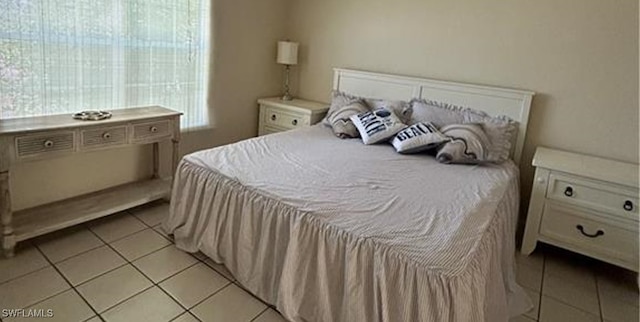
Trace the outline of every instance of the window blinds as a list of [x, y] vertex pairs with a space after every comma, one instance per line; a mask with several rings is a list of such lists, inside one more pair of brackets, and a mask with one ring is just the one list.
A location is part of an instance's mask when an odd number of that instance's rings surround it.
[[0, 8], [0, 118], [67, 113], [98, 109], [108, 110], [147, 105], [160, 105], [184, 112], [182, 128], [206, 126], [209, 120], [206, 106], [210, 6], [208, 0], [1, 0]]

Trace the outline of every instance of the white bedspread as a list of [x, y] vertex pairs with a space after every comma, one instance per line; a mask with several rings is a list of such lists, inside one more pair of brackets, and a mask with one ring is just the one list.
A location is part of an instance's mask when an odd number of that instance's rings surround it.
[[188, 155], [181, 162], [175, 177], [170, 216], [164, 227], [175, 236], [177, 246], [191, 252], [199, 250], [218, 262], [223, 262], [241, 283], [259, 297], [275, 305], [286, 318], [295, 321], [507, 321], [509, 315], [523, 313], [531, 304], [514, 280], [514, 235], [518, 206], [518, 171], [513, 164], [475, 166], [439, 164], [431, 155], [398, 155], [389, 144], [366, 146], [356, 139], [341, 140], [333, 136], [329, 128], [314, 127], [265, 136]]

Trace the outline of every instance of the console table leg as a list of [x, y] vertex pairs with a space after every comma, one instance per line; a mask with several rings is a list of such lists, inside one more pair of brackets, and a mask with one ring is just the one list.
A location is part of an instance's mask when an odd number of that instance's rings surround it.
[[9, 171], [0, 172], [0, 218], [2, 225], [2, 246], [5, 257], [13, 257], [16, 241], [12, 225], [11, 196], [9, 186]]
[[160, 143], [157, 142], [153, 143], [153, 178], [158, 178], [160, 177], [159, 172], [159, 158], [160, 160], [159, 151], [159, 144]]
[[171, 170], [172, 180], [171, 185], [173, 188], [173, 182], [175, 177], [178, 164], [179, 160], [179, 140], [177, 139], [173, 139], [172, 142], [172, 161]]

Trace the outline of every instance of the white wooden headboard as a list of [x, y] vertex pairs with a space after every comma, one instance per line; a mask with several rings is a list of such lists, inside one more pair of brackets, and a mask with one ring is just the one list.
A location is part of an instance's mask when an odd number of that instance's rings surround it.
[[395, 100], [410, 100], [414, 98], [423, 98], [453, 105], [468, 107], [485, 112], [493, 116], [504, 115], [520, 123], [515, 145], [511, 152], [514, 163], [519, 164], [522, 153], [528, 122], [531, 103], [534, 92], [445, 81], [360, 71], [335, 68], [334, 72], [333, 89], [357, 96]]

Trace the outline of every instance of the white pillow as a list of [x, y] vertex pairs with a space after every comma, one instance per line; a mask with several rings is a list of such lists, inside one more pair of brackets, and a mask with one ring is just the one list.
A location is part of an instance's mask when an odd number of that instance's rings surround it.
[[425, 151], [436, 147], [450, 139], [443, 134], [432, 124], [428, 122], [419, 122], [397, 133], [392, 141], [392, 144], [398, 153], [415, 153]]
[[364, 144], [373, 144], [388, 140], [398, 132], [406, 128], [407, 127], [392, 111], [384, 108], [374, 110], [349, 117], [358, 130], [362, 139]]

